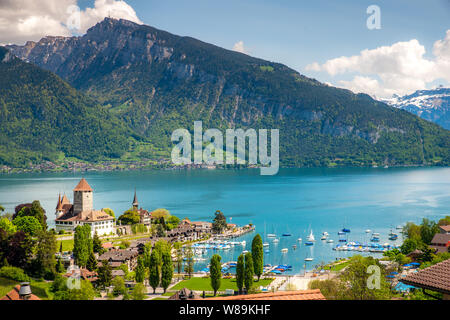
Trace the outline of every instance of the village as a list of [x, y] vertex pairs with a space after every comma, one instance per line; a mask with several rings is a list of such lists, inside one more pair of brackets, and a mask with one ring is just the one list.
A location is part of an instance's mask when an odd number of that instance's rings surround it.
[[[433, 227], [433, 235], [428, 246], [418, 245], [422, 240], [408, 236], [403, 245], [384, 252], [382, 260], [358, 255], [326, 264], [319, 264], [312, 271], [294, 275], [284, 272], [293, 269], [288, 265], [264, 265], [264, 243], [252, 224], [241, 226], [227, 222], [225, 215], [218, 210], [211, 217], [211, 221], [192, 221], [188, 218], [179, 219], [161, 208], [150, 211], [140, 206], [136, 189], [130, 203], [130, 208], [117, 218], [110, 208], [94, 209], [94, 190], [83, 177], [73, 189], [73, 202], [65, 195], [58, 194], [55, 210], [55, 228], [45, 232], [34, 232], [28, 227], [24, 229], [45, 248], [53, 247], [55, 252], [45, 251], [53, 256], [46, 259], [39, 258], [39, 249], [34, 259], [47, 267], [41, 266], [41, 281], [24, 273], [35, 274], [27, 264], [21, 268], [5, 265], [0, 270], [0, 281], [12, 284], [19, 282], [8, 292], [8, 285], [3, 286], [4, 295], [3, 300], [43, 299], [70, 300], [121, 300], [125, 299], [148, 300], [168, 300], [215, 299], [232, 300], [265, 299], [323, 300], [328, 299], [351, 299], [351, 290], [332, 291], [329, 286], [338, 288], [342, 281], [360, 281], [351, 270], [373, 266], [382, 269], [381, 287], [376, 290], [365, 289], [364, 299], [371, 299], [382, 293], [386, 299], [434, 298], [449, 299], [449, 261], [450, 226], [446, 218]], [[18, 205], [15, 219], [42, 220], [44, 214], [36, 201], [31, 204]], [[221, 252], [232, 249], [242, 252], [236, 261], [221, 261]], [[214, 254], [206, 268], [200, 269], [194, 267], [196, 262], [207, 260], [203, 256], [207, 250], [212, 250]], [[246, 244], [240, 237], [254, 232], [251, 251], [245, 250]], [[0, 228], [1, 233], [5, 229], [7, 239], [15, 235], [6, 231], [10, 227], [2, 217]], [[428, 228], [427, 223], [422, 226], [410, 225], [405, 232], [412, 234], [415, 227]], [[40, 296], [31, 293], [38, 288]]]

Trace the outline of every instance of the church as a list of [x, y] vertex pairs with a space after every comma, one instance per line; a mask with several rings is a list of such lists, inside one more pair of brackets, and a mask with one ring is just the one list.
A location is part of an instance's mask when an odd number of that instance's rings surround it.
[[56, 215], [55, 223], [57, 233], [61, 230], [72, 232], [78, 226], [86, 224], [91, 225], [92, 237], [96, 232], [98, 236], [110, 234], [114, 232], [114, 218], [102, 210], [93, 210], [93, 190], [83, 177], [78, 184], [73, 190], [73, 204], [71, 204], [68, 198], [64, 194], [62, 198], [59, 194], [55, 213]]

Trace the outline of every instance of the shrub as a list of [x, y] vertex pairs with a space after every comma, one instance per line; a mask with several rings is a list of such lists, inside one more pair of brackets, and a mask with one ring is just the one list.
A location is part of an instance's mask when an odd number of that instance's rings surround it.
[[26, 275], [22, 269], [20, 268], [9, 266], [5, 266], [1, 268], [0, 269], [0, 277], [1, 277], [21, 282], [28, 282], [30, 281], [30, 277]]

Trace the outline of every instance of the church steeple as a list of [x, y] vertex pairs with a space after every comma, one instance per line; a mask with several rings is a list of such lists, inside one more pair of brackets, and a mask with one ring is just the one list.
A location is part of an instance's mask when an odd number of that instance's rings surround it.
[[139, 205], [138, 203], [136, 191], [136, 189], [135, 187], [134, 197], [132, 205], [134, 210], [138, 210], [138, 205]]

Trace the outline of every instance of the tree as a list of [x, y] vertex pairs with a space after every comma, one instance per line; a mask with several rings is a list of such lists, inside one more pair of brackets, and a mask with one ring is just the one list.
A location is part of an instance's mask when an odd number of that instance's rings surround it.
[[439, 227], [435, 222], [430, 220], [426, 218], [423, 218], [420, 230], [421, 238], [424, 243], [428, 245], [430, 244], [435, 234], [439, 232]]
[[115, 218], [115, 214], [113, 210], [109, 208], [103, 208], [102, 210], [109, 215], [114, 218]]
[[421, 244], [422, 243], [418, 240], [414, 238], [406, 238], [400, 248], [402, 253], [406, 255], [412, 252], [418, 248]]
[[140, 216], [138, 212], [133, 209], [130, 209], [126, 211], [120, 216], [119, 215], [118, 221], [119, 221], [121, 225], [131, 225], [136, 224], [140, 222]]
[[102, 243], [99, 237], [95, 231], [95, 233], [92, 241], [93, 243], [93, 252], [98, 253], [100, 255], [102, 255], [105, 251], [106, 250], [102, 247]]
[[162, 208], [159, 208], [152, 211], [152, 217], [155, 218], [165, 218], [170, 216], [170, 212], [166, 209]]
[[47, 229], [45, 210], [41, 206], [39, 201], [36, 200], [31, 203], [23, 204], [16, 206], [15, 210], [15, 214], [13, 216], [13, 220], [19, 217], [23, 217], [28, 216], [36, 218], [40, 225], [43, 230]]
[[145, 287], [143, 284], [139, 283], [137, 283], [134, 288], [131, 296], [133, 300], [144, 300], [146, 292]]
[[90, 281], [86, 280], [81, 280], [80, 283], [80, 289], [73, 289], [69, 290], [69, 293], [67, 299], [70, 300], [93, 300], [96, 294], [94, 289]]
[[252, 256], [253, 255], [249, 252], [245, 254], [245, 258], [244, 275], [244, 284], [247, 292], [249, 292], [253, 284], [254, 268]]
[[221, 257], [216, 254], [212, 256], [210, 263], [210, 272], [211, 288], [212, 286], [214, 292], [214, 296], [216, 296], [216, 294], [219, 288], [220, 288], [222, 275], [221, 270], [221, 265], [220, 260], [221, 262]]
[[165, 230], [162, 224], [157, 224], [156, 229], [156, 236], [160, 238], [165, 237]]
[[137, 283], [141, 283], [144, 282], [145, 276], [145, 267], [143, 258], [140, 256], [139, 256], [137, 261], [137, 265], [135, 271], [135, 280]]
[[182, 250], [182, 246], [180, 242], [176, 242], [174, 245], [174, 247], [176, 251], [176, 262], [177, 272], [179, 275], [182, 271], [182, 263], [183, 259]]
[[[367, 300], [390, 299], [391, 297], [390, 286], [386, 281], [383, 266], [379, 264], [377, 260], [372, 257], [363, 257], [359, 255], [352, 256], [348, 265], [342, 272], [340, 278], [340, 287], [338, 299], [353, 300]], [[380, 288], [370, 288], [367, 284], [371, 274], [368, 270], [369, 266], [375, 266], [379, 268], [381, 272], [380, 277]]]
[[97, 259], [96, 259], [93, 251], [91, 251], [87, 262], [86, 267], [89, 271], [95, 271], [97, 268], [98, 262], [97, 264]]
[[263, 248], [263, 244], [261, 236], [258, 234], [253, 238], [252, 245], [252, 252], [251, 250], [254, 267], [254, 273], [258, 278], [258, 282], [263, 272], [264, 264]]
[[158, 254], [156, 250], [152, 250], [150, 257], [149, 276], [149, 281], [150, 285], [153, 289], [153, 293], [155, 293], [156, 289], [158, 286], [160, 282], [160, 263]]
[[125, 294], [127, 290], [125, 284], [125, 282], [123, 278], [119, 276], [117, 276], [112, 280], [113, 290], [113, 294], [114, 296], [125, 295]]
[[242, 290], [244, 286], [245, 268], [244, 261], [244, 256], [242, 253], [238, 258], [237, 262], [236, 271], [236, 282], [240, 295], [242, 292]]
[[73, 252], [75, 259], [76, 264], [81, 267], [85, 267], [91, 251], [93, 251], [93, 246], [91, 236], [91, 229], [89, 224], [84, 225], [75, 227], [74, 242], [74, 247]]
[[57, 273], [61, 273], [65, 272], [65, 269], [63, 264], [61, 260], [62, 259], [58, 257], [57, 262], [55, 268]]
[[414, 239], [420, 241], [421, 239], [421, 227], [411, 222], [407, 222], [403, 229], [403, 233], [406, 234], [407, 238], [412, 239]]
[[18, 217], [13, 220], [13, 224], [16, 226], [17, 230], [22, 231], [30, 235], [31, 236], [35, 236], [39, 233], [38, 232], [42, 230], [42, 226], [41, 225], [37, 219], [31, 216], [21, 216], [23, 217]]
[[172, 281], [173, 275], [173, 264], [171, 256], [169, 251], [165, 250], [162, 255], [161, 279], [161, 285], [164, 291], [165, 294], [166, 290]]
[[34, 242], [29, 235], [22, 231], [18, 231], [7, 239], [7, 248], [4, 252], [6, 260], [9, 265], [25, 269], [28, 265], [31, 259], [33, 252], [34, 246]]
[[62, 255], [63, 251], [63, 244], [61, 240], [60, 245], [59, 251]]
[[227, 226], [226, 219], [223, 213], [219, 210], [218, 209], [215, 213], [215, 216], [212, 224], [212, 228], [213, 232], [218, 233], [222, 233], [223, 231], [226, 227]]
[[5, 217], [1, 217], [3, 218], [0, 218], [0, 228], [4, 230], [9, 234], [12, 234], [16, 232], [17, 231], [17, 227], [9, 219]]
[[109, 261], [104, 260], [103, 262], [102, 260], [102, 265], [99, 267], [97, 272], [98, 274], [98, 282], [97, 280], [98, 285], [103, 287], [104, 288], [105, 288], [111, 285], [112, 277], [112, 269], [108, 262]]
[[446, 217], [439, 220], [438, 222], [438, 226], [441, 226], [450, 225], [450, 216], [446, 216]]
[[194, 264], [192, 247], [190, 245], [186, 247], [185, 252], [186, 263], [185, 264], [185, 270], [184, 270], [187, 274], [189, 278], [191, 277], [193, 272], [194, 272], [194, 267], [193, 269]]
[[166, 226], [168, 230], [171, 230], [175, 228], [179, 225], [180, 221], [180, 219], [176, 216], [171, 215], [171, 216], [168, 217], [167, 220]]
[[57, 248], [56, 243], [56, 239], [54, 233], [48, 231], [44, 231], [40, 230], [37, 235], [36, 250], [36, 257], [35, 259], [37, 267], [36, 273], [39, 277], [43, 277], [47, 279], [53, 279], [56, 272], [56, 261], [55, 256]]

